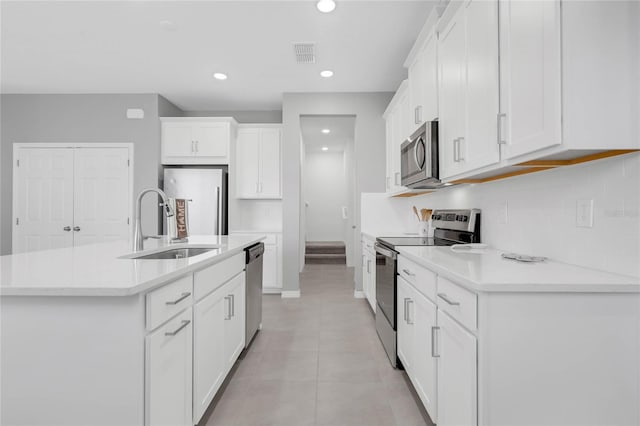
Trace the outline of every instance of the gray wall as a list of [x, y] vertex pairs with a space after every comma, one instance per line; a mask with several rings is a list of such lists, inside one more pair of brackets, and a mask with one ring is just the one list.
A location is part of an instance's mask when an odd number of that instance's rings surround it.
[[[301, 142], [300, 115], [356, 115], [355, 126], [354, 155], [356, 172], [355, 187], [357, 203], [353, 217], [360, 218], [360, 193], [365, 192], [383, 192], [385, 188], [386, 167], [385, 138], [385, 124], [382, 115], [393, 94], [386, 93], [328, 93], [320, 94], [298, 93], [285, 93], [283, 97], [283, 228], [283, 286], [285, 291], [299, 291], [299, 273], [302, 265], [301, 254], [304, 249], [304, 225], [301, 220], [302, 201], [301, 194]], [[356, 268], [356, 282], [360, 283], [361, 268]], [[356, 224], [356, 235], [360, 234], [359, 218]], [[359, 256], [361, 248], [357, 245], [356, 249]]]
[[[43, 143], [65, 142], [82, 143], [134, 143], [134, 197], [142, 188], [158, 186], [160, 165], [160, 135], [159, 112], [169, 114], [180, 113], [178, 109], [165, 99], [156, 94], [139, 94], [17, 95], [1, 95], [0, 139], [1, 183], [0, 193], [1, 207], [1, 254], [10, 254], [12, 205], [12, 143], [38, 142]], [[154, 197], [149, 196], [143, 208], [144, 232], [156, 234], [158, 220]], [[126, 108], [141, 108], [146, 112], [143, 120], [130, 120], [126, 118]]]
[[185, 111], [182, 116], [191, 117], [234, 117], [238, 123], [282, 123], [282, 111], [274, 110], [276, 111]]

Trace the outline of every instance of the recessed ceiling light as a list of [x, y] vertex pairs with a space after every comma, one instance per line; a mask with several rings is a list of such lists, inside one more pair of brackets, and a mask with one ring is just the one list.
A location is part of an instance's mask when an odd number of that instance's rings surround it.
[[333, 71], [329, 70], [323, 70], [325, 71], [321, 71], [320, 75], [325, 78], [329, 78], [333, 76], [334, 75]]
[[331, 12], [335, 9], [336, 5], [334, 0], [319, 0], [317, 3], [317, 8], [320, 12], [327, 13]]
[[332, 131], [329, 129], [323, 129], [320, 131], [324, 134], [328, 134]]
[[324, 146], [320, 149], [322, 149], [322, 151], [328, 151], [328, 147]]
[[176, 26], [174, 22], [169, 20], [160, 20], [159, 23], [160, 27], [166, 31], [174, 31], [176, 30]]
[[218, 72], [217, 72], [213, 74], [213, 77], [218, 80], [226, 80], [228, 78], [226, 74]]

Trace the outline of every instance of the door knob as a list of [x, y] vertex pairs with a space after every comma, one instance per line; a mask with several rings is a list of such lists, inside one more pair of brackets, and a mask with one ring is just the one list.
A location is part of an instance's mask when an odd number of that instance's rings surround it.
[[79, 231], [82, 229], [78, 226], [74, 226], [73, 229], [75, 231]]
[[69, 226], [65, 226], [63, 229], [63, 230], [68, 232], [71, 231], [71, 227]]

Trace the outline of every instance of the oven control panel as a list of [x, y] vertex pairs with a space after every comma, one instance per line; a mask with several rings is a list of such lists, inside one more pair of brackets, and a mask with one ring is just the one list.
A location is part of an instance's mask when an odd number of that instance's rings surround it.
[[479, 226], [480, 209], [469, 209], [467, 210], [435, 210], [432, 214], [432, 219], [434, 228], [454, 230], [470, 232], [476, 232], [476, 227]]

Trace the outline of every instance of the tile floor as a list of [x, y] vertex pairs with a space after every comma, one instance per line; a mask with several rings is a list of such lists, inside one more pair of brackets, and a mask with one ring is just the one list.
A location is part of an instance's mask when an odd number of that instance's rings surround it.
[[282, 299], [278, 296], [265, 296], [263, 300], [263, 327], [244, 356], [236, 365], [226, 383], [200, 424], [211, 426], [299, 426], [306, 425], [329, 426], [413, 426], [432, 424], [417, 398], [405, 374], [391, 367], [376, 334], [373, 314], [365, 300], [353, 298], [353, 269], [340, 265], [307, 265], [301, 276], [301, 299]]

